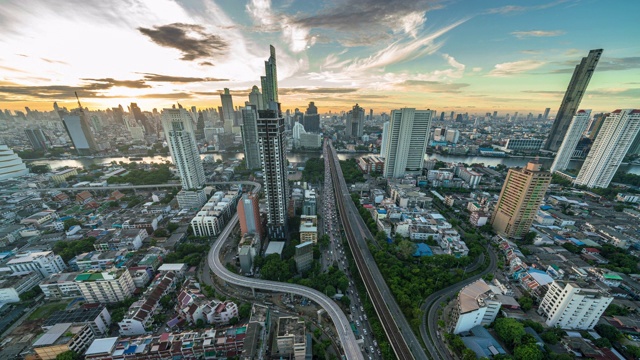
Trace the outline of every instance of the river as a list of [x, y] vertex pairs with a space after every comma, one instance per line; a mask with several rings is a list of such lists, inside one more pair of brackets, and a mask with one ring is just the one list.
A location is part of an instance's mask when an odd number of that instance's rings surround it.
[[[482, 163], [488, 166], [496, 166], [503, 163], [506, 167], [523, 166], [533, 158], [508, 157], [506, 158], [495, 157], [461, 156], [433, 154], [431, 155], [426, 155], [425, 159], [435, 159], [446, 162], [460, 162], [468, 164], [477, 163]], [[109, 157], [105, 158], [81, 158], [73, 159], [41, 160], [33, 161], [33, 164], [48, 164], [53, 169], [64, 167], [84, 167], [93, 164], [107, 164], [114, 161], [118, 163], [122, 161], [126, 163], [130, 162], [129, 157]], [[227, 153], [201, 154], [201, 159], [211, 155], [214, 161], [219, 160], [225, 161], [234, 160], [241, 160], [245, 155], [241, 152], [236, 153]], [[321, 153], [305, 152], [307, 153], [289, 153], [286, 158], [292, 163], [302, 163], [311, 158], [322, 157]], [[142, 157], [142, 161], [137, 162], [156, 163], [162, 163], [166, 161], [171, 161], [170, 156], [155, 156], [153, 157]], [[358, 153], [339, 153], [338, 157], [342, 160], [350, 158], [357, 158], [368, 154]], [[640, 175], [640, 166], [632, 165], [625, 165], [620, 167], [630, 173]], [[576, 169], [580, 167], [583, 161], [581, 160], [572, 160], [569, 165], [569, 169]], [[551, 166], [553, 159], [543, 158], [539, 160], [547, 169]]]

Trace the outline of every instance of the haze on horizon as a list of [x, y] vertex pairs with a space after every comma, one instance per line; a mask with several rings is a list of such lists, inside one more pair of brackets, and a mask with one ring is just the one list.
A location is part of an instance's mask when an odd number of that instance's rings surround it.
[[241, 1], [181, 0], [127, 0], [125, 5], [116, 1], [78, 0], [55, 2], [43, 0], [9, 0], [0, 4], [0, 45], [4, 50], [0, 58], [0, 108], [51, 110], [54, 100], [61, 106], [75, 107], [74, 91], [78, 91], [84, 106], [97, 110], [136, 102], [145, 110], [168, 107], [177, 101], [186, 106], [218, 107], [220, 90], [230, 87], [237, 107], [243, 104], [252, 85], [258, 85], [270, 43], [277, 48], [280, 98], [284, 108], [306, 108], [308, 101], [315, 101], [321, 112], [345, 110], [357, 103], [378, 113], [401, 107], [411, 107], [479, 113], [496, 110], [502, 113], [515, 111], [539, 113], [548, 106], [556, 112], [575, 66], [590, 49], [601, 48], [605, 50], [580, 107], [600, 111], [636, 107], [640, 93], [640, 29], [634, 16], [640, 11], [640, 1], [552, 0], [519, 1], [341, 0], [320, 2], [255, 0]]

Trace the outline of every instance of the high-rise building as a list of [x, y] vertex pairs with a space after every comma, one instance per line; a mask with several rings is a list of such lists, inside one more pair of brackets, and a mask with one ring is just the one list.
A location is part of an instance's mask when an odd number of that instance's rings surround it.
[[373, 109], [370, 109], [369, 114], [369, 120], [372, 121], [373, 121]]
[[597, 136], [604, 121], [610, 114], [608, 113], [600, 113], [593, 116], [593, 120], [589, 128], [588, 137], [589, 139], [594, 140]]
[[294, 258], [298, 272], [303, 272], [311, 269], [313, 261], [313, 252], [314, 242], [305, 242], [300, 244], [295, 247], [295, 253]]
[[29, 271], [33, 271], [38, 272], [41, 276], [45, 277], [62, 272], [66, 269], [66, 265], [60, 255], [56, 255], [53, 251], [43, 251], [39, 252], [30, 252], [17, 255], [6, 264], [11, 269], [13, 273], [17, 273]]
[[145, 133], [150, 134], [155, 133], [155, 130], [153, 125], [151, 122], [142, 111], [138, 106], [137, 103], [131, 103], [130, 106], [130, 110], [136, 120], [140, 122], [143, 126], [145, 130]]
[[236, 124], [234, 108], [232, 99], [232, 95], [230, 93], [228, 88], [224, 88], [224, 92], [220, 95], [222, 107], [222, 110], [221, 114], [223, 122], [224, 129], [226, 133], [232, 133], [232, 127]]
[[114, 303], [123, 301], [132, 296], [136, 289], [131, 274], [125, 266], [120, 268], [114, 268], [102, 272], [88, 271], [77, 275], [75, 280], [85, 300], [89, 303]]
[[259, 116], [257, 121], [258, 137], [258, 142], [263, 170], [267, 208], [267, 227], [268, 235], [271, 240], [280, 239], [286, 239], [287, 235], [287, 221], [288, 185], [286, 163], [286, 149], [284, 119], [280, 114], [279, 104], [272, 102], [270, 104], [271, 109], [259, 111]]
[[381, 139], [380, 154], [383, 159], [385, 155], [388, 142], [387, 138], [389, 130], [389, 121], [385, 121], [383, 125], [382, 135]]
[[556, 155], [553, 163], [550, 169], [551, 174], [557, 171], [564, 171], [567, 167], [575, 149], [583, 134], [589, 122], [591, 110], [579, 110], [573, 118], [562, 143]]
[[47, 137], [41, 129], [25, 129], [25, 133], [30, 143], [34, 150], [44, 151], [48, 148], [48, 144]]
[[544, 113], [542, 117], [543, 120], [547, 120], [549, 115], [550, 109], [551, 108], [545, 108]]
[[360, 139], [362, 137], [364, 124], [364, 109], [357, 104], [346, 114], [346, 123], [345, 134], [347, 137]]
[[607, 188], [640, 130], [640, 109], [625, 109], [623, 110], [616, 110], [609, 115], [604, 121], [592, 147], [574, 183], [577, 185], [582, 185], [592, 188]]
[[502, 303], [489, 285], [482, 279], [480, 279], [462, 288], [459, 292], [453, 310], [451, 325], [451, 331], [455, 334], [468, 331], [472, 328], [479, 325], [489, 325], [493, 322], [500, 311]]
[[250, 94], [249, 95], [249, 104], [255, 106], [257, 110], [264, 110], [265, 106], [262, 94], [261, 95], [260, 91], [257, 86], [254, 85]]
[[253, 194], [243, 194], [237, 206], [237, 209], [241, 231], [241, 235], [250, 234], [254, 234], [260, 238], [258, 239], [263, 239], [262, 226], [259, 209], [259, 199], [257, 195]]
[[435, 112], [431, 110], [417, 110], [413, 108], [405, 108], [398, 110], [392, 110], [388, 129], [388, 133], [386, 137], [385, 152], [382, 156], [385, 158], [384, 171], [384, 177], [389, 178], [396, 178], [404, 176], [406, 174], [420, 174], [424, 163], [424, 156], [428, 142], [432, 117], [435, 116]]
[[120, 125], [124, 124], [123, 118], [124, 114], [124, 111], [122, 106], [120, 105], [117, 107], [113, 107], [112, 109], [112, 113], [113, 119], [116, 124]]
[[440, 120], [441, 122], [444, 121], [445, 113], [443, 112], [441, 112], [440, 116]]
[[25, 175], [29, 173], [29, 170], [24, 163], [20, 157], [12, 150], [6, 145], [0, 145], [0, 180], [4, 180], [13, 178]]
[[496, 233], [512, 238], [521, 238], [528, 233], [549, 185], [551, 180], [551, 173], [542, 170], [542, 165], [534, 162], [529, 162], [523, 169], [509, 169], [497, 203], [491, 219], [491, 223]]
[[589, 330], [593, 329], [608, 306], [614, 298], [600, 289], [596, 289], [584, 288], [574, 283], [558, 281], [554, 281], [549, 287], [538, 309], [538, 313], [546, 318], [546, 324], [551, 327], [558, 327], [562, 329], [581, 330]]
[[587, 57], [582, 58], [581, 62], [577, 65], [552, 126], [546, 143], [544, 149], [551, 151], [558, 151], [568, 129], [572, 119], [578, 109], [582, 98], [586, 90], [592, 75], [603, 51], [602, 49], [590, 50]]
[[304, 129], [308, 132], [320, 132], [320, 115], [318, 114], [318, 110], [314, 103], [315, 102], [310, 102], [306, 111], [304, 115], [303, 120]]
[[62, 116], [63, 124], [78, 154], [82, 156], [90, 155], [96, 151], [97, 151], [97, 145], [88, 121], [82, 108], [71, 110], [71, 112]]
[[265, 63], [265, 76], [261, 77], [262, 92], [265, 109], [269, 107], [270, 102], [279, 102], [278, 95], [277, 73], [276, 60], [276, 52], [274, 47], [270, 44], [270, 55], [269, 59]]
[[189, 114], [185, 109], [181, 108], [178, 109], [173, 108], [162, 110], [162, 122], [165, 135], [171, 154], [173, 162], [177, 168], [181, 179], [182, 189], [177, 197], [179, 206], [183, 208], [200, 208], [206, 201], [206, 196], [202, 189], [205, 183], [205, 177], [202, 162], [198, 150], [193, 127], [193, 123]]
[[241, 126], [241, 131], [243, 143], [245, 159], [245, 165], [247, 169], [256, 169], [261, 168], [260, 152], [259, 151], [257, 133], [257, 125], [258, 111], [257, 106], [253, 105], [242, 107], [242, 112], [243, 123]]

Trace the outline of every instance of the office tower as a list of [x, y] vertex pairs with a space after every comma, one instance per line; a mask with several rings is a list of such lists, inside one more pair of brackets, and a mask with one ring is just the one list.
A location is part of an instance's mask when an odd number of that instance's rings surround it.
[[450, 114], [450, 120], [453, 121], [454, 119], [454, 115], [455, 115], [454, 111], [451, 111]]
[[582, 58], [581, 62], [577, 65], [552, 126], [546, 143], [544, 149], [551, 151], [558, 151], [567, 131], [571, 121], [577, 110], [601, 55], [603, 50], [602, 49], [590, 50], [587, 57]]
[[259, 198], [256, 194], [248, 193], [250, 194], [245, 193], [237, 204], [237, 209], [241, 231], [241, 235], [250, 234], [256, 234], [261, 240], [263, 239], [261, 219], [259, 209]]
[[360, 139], [363, 133], [364, 119], [364, 109], [360, 107], [357, 103], [346, 115], [346, 123], [345, 134], [347, 137]]
[[203, 140], [204, 138], [205, 121], [204, 117], [204, 113], [202, 111], [195, 113], [197, 114], [196, 129], [195, 135], [197, 140]]
[[269, 108], [271, 102], [279, 103], [278, 94], [277, 74], [276, 59], [276, 55], [275, 48], [270, 44], [270, 55], [269, 59], [265, 63], [265, 76], [261, 77], [262, 92], [265, 109]]
[[306, 111], [303, 118], [304, 124], [303, 122], [304, 128], [307, 132], [320, 132], [320, 115], [318, 114], [318, 110], [314, 103], [315, 102], [310, 102]]
[[264, 189], [267, 205], [267, 229], [268, 235], [271, 240], [282, 239], [287, 239], [287, 221], [288, 187], [285, 150], [286, 150], [284, 119], [280, 114], [279, 104], [271, 102], [269, 110], [262, 110], [258, 112], [259, 116], [257, 122], [258, 138], [261, 160], [263, 167], [265, 189]]
[[542, 120], [546, 120], [548, 119], [549, 111], [550, 113], [550, 108], [545, 108], [544, 113], [542, 118], [544, 119]]
[[263, 110], [265, 109], [265, 105], [263, 100], [263, 96], [257, 86], [254, 85], [250, 94], [249, 95], [249, 104], [255, 106], [257, 110]]
[[118, 125], [120, 125], [124, 124], [123, 115], [124, 117], [124, 111], [121, 105], [118, 106], [120, 107], [113, 107], [112, 110], [112, 114], [114, 122]]
[[405, 108], [398, 110], [392, 110], [389, 124], [388, 133], [386, 137], [385, 152], [384, 177], [389, 178], [396, 178], [404, 176], [406, 174], [420, 174], [422, 170], [424, 161], [424, 156], [428, 142], [432, 117], [435, 116], [435, 112], [430, 110], [417, 110], [413, 108]]
[[498, 117], [497, 116], [498, 112], [496, 111], [493, 112], [493, 117], [494, 119]]
[[546, 318], [546, 324], [551, 327], [558, 327], [562, 329], [581, 330], [589, 330], [593, 329], [608, 306], [614, 298], [601, 289], [581, 287], [574, 282], [566, 282], [555, 280], [549, 287], [537, 311], [541, 315]]
[[551, 174], [541, 169], [542, 165], [534, 162], [529, 162], [524, 169], [509, 169], [497, 203], [491, 219], [491, 223], [496, 233], [512, 238], [521, 238], [528, 233], [551, 180]]
[[574, 183], [577, 185], [583, 185], [590, 188], [598, 187], [603, 188], [608, 187], [611, 180], [617, 171], [622, 161], [635, 139], [640, 129], [640, 110], [636, 109], [625, 109], [623, 110], [616, 110], [609, 115], [604, 121], [592, 147]]
[[446, 130], [445, 139], [446, 141], [453, 144], [457, 144], [458, 140], [459, 140], [460, 132], [456, 129], [448, 129]]
[[205, 183], [205, 177], [202, 162], [198, 150], [193, 127], [193, 123], [189, 114], [184, 108], [163, 109], [162, 114], [162, 123], [167, 143], [168, 143], [173, 162], [177, 168], [181, 179], [182, 189], [177, 197], [180, 208], [200, 208], [206, 201], [206, 195], [202, 189]]
[[385, 155], [388, 142], [387, 138], [389, 130], [389, 121], [385, 121], [383, 125], [382, 137], [381, 139], [380, 154], [383, 159]]
[[589, 121], [591, 110], [579, 110], [573, 118], [562, 143], [556, 155], [550, 170], [551, 174], [557, 171], [564, 171], [567, 167], [575, 149], [579, 141], [580, 141]]
[[97, 150], [97, 146], [94, 137], [87, 119], [82, 108], [71, 110], [71, 112], [62, 116], [63, 124], [78, 154], [82, 156], [90, 155]]
[[225, 133], [232, 133], [232, 128], [235, 124], [235, 115], [233, 103], [232, 99], [232, 95], [230, 93], [228, 88], [224, 88], [224, 92], [220, 95], [222, 107], [221, 110], [221, 114]]
[[588, 137], [589, 139], [594, 140], [597, 136], [604, 121], [610, 114], [608, 113], [601, 113], [593, 116], [593, 120], [591, 125], [590, 125]]
[[373, 121], [373, 109], [370, 109], [369, 115], [370, 121]]
[[25, 129], [25, 133], [30, 143], [34, 150], [45, 151], [48, 147], [48, 143], [45, 133], [40, 129]]
[[443, 112], [441, 112], [440, 116], [440, 120], [441, 122], [445, 120], [444, 119], [445, 113]]
[[241, 127], [241, 132], [243, 143], [245, 159], [245, 165], [247, 169], [257, 169], [261, 168], [261, 162], [258, 144], [257, 126], [258, 110], [257, 106], [253, 105], [243, 107], [242, 114], [243, 123]]
[[142, 112], [140, 108], [138, 107], [137, 103], [131, 103], [130, 106], [130, 110], [133, 115], [135, 120], [140, 122], [144, 128], [145, 129], [145, 133], [150, 134], [155, 132], [155, 130], [153, 126], [146, 116]]

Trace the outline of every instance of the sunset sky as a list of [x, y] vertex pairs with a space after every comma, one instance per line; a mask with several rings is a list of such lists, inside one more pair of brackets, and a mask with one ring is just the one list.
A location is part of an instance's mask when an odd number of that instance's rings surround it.
[[322, 1], [300, 0], [118, 0], [0, 0], [0, 108], [50, 110], [54, 100], [62, 106], [74, 107], [73, 91], [78, 91], [85, 107], [100, 109], [137, 102], [144, 110], [168, 107], [177, 101], [185, 106], [212, 107], [220, 106], [219, 92], [225, 87], [231, 88], [235, 105], [243, 105], [250, 87], [258, 84], [272, 43], [277, 49], [280, 100], [284, 109], [304, 108], [309, 101], [315, 101], [321, 112], [346, 110], [357, 103], [378, 113], [403, 106], [480, 114], [488, 111], [541, 113], [547, 106], [556, 112], [575, 66], [590, 49], [605, 49], [581, 106], [599, 111], [640, 107], [640, 0], [535, 0], [433, 1], [411, 0], [340, 0]]

